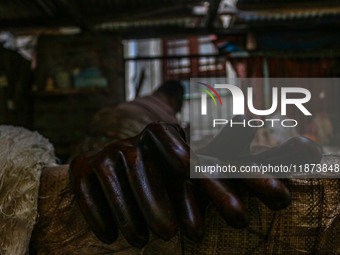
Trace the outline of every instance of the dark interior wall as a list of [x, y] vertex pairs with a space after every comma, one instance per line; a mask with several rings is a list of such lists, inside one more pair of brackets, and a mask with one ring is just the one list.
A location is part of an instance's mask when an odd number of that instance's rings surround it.
[[[48, 138], [55, 146], [57, 156], [64, 159], [72, 154], [76, 146], [85, 136], [87, 127], [92, 116], [96, 111], [103, 107], [114, 106], [121, 102], [125, 99], [124, 75], [123, 62], [123, 47], [120, 38], [106, 35], [92, 34], [85, 35], [59, 36], [44, 36], [39, 39], [37, 47], [36, 90], [34, 94], [34, 128]], [[83, 84], [80, 88], [75, 82], [76, 74], [85, 70], [85, 76], [82, 77]], [[96, 70], [97, 76], [91, 78], [91, 71], [87, 72], [86, 70]], [[61, 72], [63, 79], [58, 78]], [[106, 80], [106, 85], [101, 82]], [[98, 79], [98, 71], [101, 77]]]
[[6, 49], [1, 46], [0, 49], [0, 101], [0, 123], [25, 127], [30, 128], [32, 124], [32, 95], [33, 73], [31, 69], [31, 62], [25, 59], [17, 52], [12, 50]]
[[[52, 78], [55, 84], [55, 88], [59, 87], [64, 88], [63, 84], [58, 84], [57, 77], [58, 73], [63, 72], [67, 72], [70, 76], [71, 81], [70, 87], [74, 87], [71, 76], [75, 70], [83, 70], [94, 67], [99, 68], [102, 75], [107, 81], [108, 87], [114, 89], [117, 98], [124, 99], [124, 92], [123, 81], [124, 77], [123, 72], [123, 46], [120, 38], [108, 35], [94, 33], [89, 34], [42, 36], [39, 38], [37, 46], [37, 69], [36, 84], [39, 91], [46, 90], [47, 79]], [[99, 85], [94, 83], [90, 85], [96, 87]]]

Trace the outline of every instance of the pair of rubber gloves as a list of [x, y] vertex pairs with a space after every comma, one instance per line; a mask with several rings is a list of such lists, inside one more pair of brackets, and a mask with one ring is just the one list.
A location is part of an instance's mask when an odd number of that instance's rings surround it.
[[[150, 230], [163, 239], [168, 240], [174, 236], [179, 227], [187, 237], [198, 242], [204, 234], [204, 210], [210, 201], [214, 204], [228, 224], [236, 228], [242, 228], [247, 226], [248, 220], [247, 208], [242, 202], [235, 187], [244, 187], [254, 194], [272, 210], [279, 210], [288, 206], [291, 201], [289, 189], [278, 179], [274, 178], [224, 179], [218, 178], [208, 178], [190, 179], [190, 163], [196, 164], [199, 159], [188, 145], [183, 131], [179, 126], [165, 123], [151, 123], [137, 136], [114, 143], [100, 150], [83, 153], [77, 156], [71, 163], [70, 173], [73, 189], [80, 208], [85, 218], [98, 238], [105, 243], [112, 243], [117, 239], [119, 229], [130, 245], [141, 248], [148, 243]], [[255, 155], [249, 153], [250, 143], [255, 136], [256, 128], [235, 128], [225, 127], [217, 137], [208, 145], [196, 153], [216, 157], [224, 162], [231, 162], [237, 165], [246, 163], [257, 164], [261, 163], [284, 164], [318, 163], [321, 159], [321, 148], [315, 142], [303, 137], [296, 137], [277, 147], [267, 149]], [[234, 117], [233, 122], [247, 120], [249, 116], [243, 115]]]

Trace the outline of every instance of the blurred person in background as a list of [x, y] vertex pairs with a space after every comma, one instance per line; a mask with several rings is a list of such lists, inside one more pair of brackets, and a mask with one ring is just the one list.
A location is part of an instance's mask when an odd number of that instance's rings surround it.
[[134, 100], [129, 102], [125, 102], [115, 107], [101, 109], [94, 115], [88, 128], [87, 136], [78, 148], [78, 152], [83, 152], [95, 148], [101, 148], [111, 142], [118, 141], [135, 135], [141, 132], [146, 125], [155, 121], [161, 121], [178, 124], [178, 121], [175, 115], [182, 109], [184, 89], [180, 81], [174, 80], [168, 80], [159, 86], [152, 94], [137, 98]]

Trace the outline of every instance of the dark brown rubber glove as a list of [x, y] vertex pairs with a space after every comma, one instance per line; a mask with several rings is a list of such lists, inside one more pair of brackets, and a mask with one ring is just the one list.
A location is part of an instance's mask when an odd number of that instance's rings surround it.
[[[177, 182], [183, 185], [176, 199], [188, 199], [177, 204], [181, 209], [190, 211], [192, 206], [196, 205], [192, 200], [190, 186], [186, 184], [185, 177], [189, 175], [190, 155], [190, 149], [186, 143], [182, 131], [178, 126], [162, 123], [155, 123], [147, 126], [141, 134], [135, 137], [112, 144], [99, 151], [80, 154], [71, 162], [70, 175], [76, 198], [87, 221], [98, 238], [104, 242], [111, 243], [117, 238], [118, 228], [130, 244], [137, 247], [142, 247], [148, 242], [148, 228], [166, 241], [175, 235], [177, 227], [177, 220], [175, 211], [168, 194], [167, 181], [161, 168], [176, 169]], [[198, 217], [196, 212], [187, 212], [189, 218], [196, 222]], [[203, 223], [199, 221], [199, 228], [203, 227]]]
[[[164, 123], [151, 123], [138, 136], [112, 144], [99, 151], [83, 153], [73, 160], [70, 167], [70, 175], [76, 198], [81, 210], [96, 236], [104, 242], [111, 243], [115, 240], [119, 229], [130, 244], [136, 247], [143, 247], [148, 241], [148, 228], [162, 238], [167, 240], [174, 236], [178, 225], [187, 236], [194, 240], [199, 240], [204, 232], [204, 226], [202, 214], [202, 196], [199, 200], [195, 196], [197, 190], [215, 204], [222, 216], [231, 226], [239, 228], [247, 226], [248, 220], [247, 210], [235, 191], [231, 181], [223, 179], [210, 179], [206, 178], [194, 180], [189, 179], [190, 160], [197, 160], [187, 144], [183, 132], [178, 126]], [[277, 179], [249, 179], [244, 182], [259, 198], [273, 209], [280, 209], [287, 206], [290, 202], [290, 194], [287, 188]], [[220, 145], [229, 148], [233, 146], [233, 140], [238, 138], [237, 150], [226, 150], [236, 158], [240, 155], [249, 158], [246, 152], [253, 135], [248, 134], [247, 130], [241, 130], [236, 134], [229, 136], [232, 140]], [[233, 157], [224, 153], [217, 157], [228, 160]], [[271, 192], [268, 199], [268, 192]]]
[[[147, 126], [138, 136], [109, 145], [102, 150], [84, 153], [78, 156], [71, 162], [70, 171], [71, 182], [80, 208], [96, 236], [104, 242], [109, 243], [115, 241], [119, 229], [130, 244], [137, 247], [142, 247], [148, 242], [148, 228], [163, 239], [167, 240], [175, 235], [178, 223], [186, 235], [193, 240], [198, 240], [202, 237], [204, 230], [204, 225], [199, 203], [196, 202], [193, 186], [189, 179], [190, 159], [190, 148], [187, 144], [182, 130], [176, 125], [161, 123], [154, 123]], [[248, 219], [245, 208], [237, 196], [224, 182], [203, 179], [197, 182], [202, 190], [209, 195], [209, 198], [217, 204], [226, 219], [235, 226], [240, 227], [247, 225]]]

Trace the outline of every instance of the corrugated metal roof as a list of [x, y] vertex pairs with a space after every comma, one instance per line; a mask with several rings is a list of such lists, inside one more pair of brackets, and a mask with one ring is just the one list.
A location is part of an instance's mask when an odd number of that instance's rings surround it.
[[237, 3], [237, 8], [240, 10], [245, 10], [250, 11], [268, 9], [276, 9], [294, 7], [313, 7], [319, 6], [317, 7], [328, 6], [336, 6], [340, 4], [340, 0], [238, 0]]
[[238, 12], [237, 18], [241, 21], [253, 22], [260, 21], [271, 21], [275, 20], [277, 21], [298, 19], [321, 18], [333, 16], [340, 16], [340, 7], [334, 8], [336, 7], [328, 8], [324, 8], [313, 8], [297, 9], [275, 10], [269, 10], [254, 12]]
[[172, 13], [171, 14], [174, 19], [178, 13], [182, 15], [184, 13], [177, 10], [181, 9], [185, 9], [189, 10], [195, 4], [200, 4], [203, 0], [29, 0], [12, 0], [8, 1], [0, 1], [0, 28], [9, 27], [52, 27], [77, 25], [90, 27], [98, 24], [104, 22], [138, 18], [145, 16], [153, 16]]
[[[235, 0], [29, 0], [8, 0], [0, 2], [0, 30], [12, 31], [17, 28], [24, 29], [58, 29], [62, 27], [79, 27], [84, 30], [107, 31], [123, 34], [130, 34], [136, 31], [142, 36], [145, 30], [145, 36], [155, 36], [159, 33], [167, 34], [166, 27], [173, 35], [177, 32], [192, 34], [202, 31], [206, 33], [211, 33], [235, 29], [243, 31], [256, 23], [260, 26], [277, 22], [287, 23], [291, 21], [304, 20], [319, 20], [336, 17], [339, 21], [340, 11], [340, 0], [331, 1], [339, 6], [323, 7], [323, 1], [311, 0], [311, 2], [321, 4], [321, 7], [298, 7], [301, 2], [306, 3], [310, 1], [304, 0], [295, 1], [291, 0], [263, 0], [285, 6], [285, 9], [272, 9], [253, 11], [236, 11], [235, 6]], [[221, 14], [227, 18], [234, 17], [231, 27], [223, 26]], [[239, 0], [239, 2], [258, 4], [262, 1], [254, 0]], [[293, 8], [286, 8], [285, 4], [287, 1], [292, 4], [297, 3]]]
[[111, 30], [109, 31], [116, 30], [130, 28], [150, 27], [164, 27], [171, 26], [188, 27], [192, 27], [191, 25], [193, 21], [193, 19], [189, 18], [178, 18], [176, 19], [162, 19], [146, 21], [142, 21], [122, 22], [108, 22], [100, 24], [94, 27], [96, 31], [97, 30]]
[[235, 12], [235, 0], [29, 0], [7, 0], [5, 1], [0, 1], [0, 30], [13, 32], [17, 34], [33, 33], [37, 34], [44, 33], [60, 33], [61, 29], [70, 27], [79, 28], [79, 31], [100, 31], [111, 32], [127, 38], [140, 37], [155, 37], [183, 35], [187, 36], [192, 35], [213, 33], [218, 30], [224, 32], [222, 23], [218, 16], [222, 14], [229, 15]]

